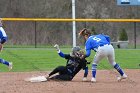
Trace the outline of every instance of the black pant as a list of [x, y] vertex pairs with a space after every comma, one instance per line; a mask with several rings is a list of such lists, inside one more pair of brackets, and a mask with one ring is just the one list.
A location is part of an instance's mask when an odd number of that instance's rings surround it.
[[73, 77], [69, 74], [69, 72], [65, 66], [59, 66], [53, 70], [49, 75], [49, 77], [53, 75], [54, 74], [59, 73], [59, 75], [56, 75], [50, 78], [50, 79], [54, 80], [58, 80], [71, 81]]

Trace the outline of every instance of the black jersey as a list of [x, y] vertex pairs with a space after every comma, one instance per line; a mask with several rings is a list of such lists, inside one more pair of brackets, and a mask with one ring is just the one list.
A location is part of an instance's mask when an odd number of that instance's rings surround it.
[[72, 76], [73, 78], [81, 69], [85, 69], [87, 61], [86, 59], [81, 59], [77, 57], [71, 57], [70, 54], [65, 54], [64, 58], [67, 59], [66, 67], [69, 72]]
[[[88, 67], [85, 65], [90, 63], [85, 59], [81, 59], [78, 57], [73, 57], [69, 55], [71, 54], [65, 54], [60, 51], [58, 53], [60, 57], [65, 58], [67, 60], [66, 65], [67, 66], [59, 66], [55, 68], [52, 72], [50, 72], [49, 76], [50, 78], [48, 79], [58, 80], [62, 80], [71, 81], [78, 72], [82, 69], [84, 69], [85, 70], [84, 77], [87, 77], [88, 73]], [[52, 77], [51, 76], [57, 73], [58, 73], [59, 73], [59, 74]]]

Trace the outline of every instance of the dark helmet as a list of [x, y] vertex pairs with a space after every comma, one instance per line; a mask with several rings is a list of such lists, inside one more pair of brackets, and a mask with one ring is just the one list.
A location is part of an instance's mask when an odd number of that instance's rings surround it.
[[76, 52], [81, 50], [82, 49], [78, 46], [72, 48], [72, 52]]
[[75, 46], [77, 47], [73, 47], [71, 52], [71, 56], [75, 56], [76, 53], [82, 50], [81, 49], [79, 46]]

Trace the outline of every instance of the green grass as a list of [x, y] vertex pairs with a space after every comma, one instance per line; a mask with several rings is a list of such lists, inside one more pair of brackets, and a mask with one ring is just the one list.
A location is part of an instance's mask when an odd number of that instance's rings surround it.
[[[47, 48], [6, 48], [0, 53], [0, 57], [8, 61], [12, 61], [14, 65], [13, 70], [11, 70], [15, 72], [28, 71], [44, 71], [51, 70], [57, 66], [61, 65], [65, 65], [66, 64], [66, 60], [58, 56], [58, 55], [55, 49]], [[119, 63], [122, 68], [127, 69], [138, 69], [140, 68], [139, 63], [140, 65], [140, 50], [138, 49], [134, 50], [136, 49], [117, 49], [115, 50], [116, 58], [116, 62]], [[108, 63], [106, 59], [104, 59], [99, 63], [98, 68], [99, 69], [112, 69], [111, 65], [109, 64]], [[0, 72], [7, 72], [8, 70], [6, 66], [2, 64], [0, 64]], [[69, 53], [71, 49], [69, 48], [61, 48], [61, 50], [65, 53]], [[92, 50], [92, 55], [88, 58], [87, 59], [88, 61], [92, 61], [95, 53]], [[91, 63], [89, 66], [90, 70], [91, 68]]]

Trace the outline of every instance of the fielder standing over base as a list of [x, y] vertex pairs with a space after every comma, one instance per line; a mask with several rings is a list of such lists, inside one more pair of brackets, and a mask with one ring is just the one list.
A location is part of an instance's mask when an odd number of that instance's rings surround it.
[[91, 35], [91, 34], [90, 30], [89, 30], [85, 28], [83, 29], [79, 32], [80, 37], [81, 36], [83, 36], [86, 41], [85, 45], [86, 53], [84, 57], [85, 57], [85, 58], [90, 56], [91, 52], [91, 50], [94, 50], [96, 53], [94, 57], [93, 63], [92, 66], [92, 77], [91, 82], [96, 82], [96, 71], [98, 63], [105, 57], [107, 57], [109, 63], [119, 72], [121, 76], [116, 79], [119, 81], [123, 80], [121, 79], [126, 79], [127, 77], [127, 76], [121, 68], [115, 61], [115, 55], [113, 46], [110, 43], [110, 37], [106, 35], [101, 34], [97, 35]]
[[[2, 26], [3, 26], [2, 23], [2, 19], [0, 17], [0, 53], [3, 49], [3, 46], [4, 44], [7, 40], [7, 36], [5, 31]], [[5, 61], [5, 60], [0, 58], [0, 63], [7, 65], [10, 71], [12, 68], [12, 62]]]

